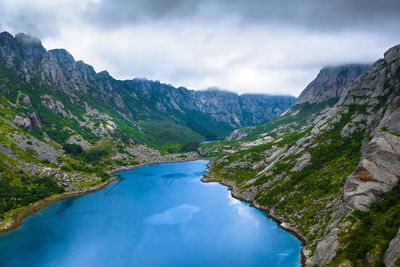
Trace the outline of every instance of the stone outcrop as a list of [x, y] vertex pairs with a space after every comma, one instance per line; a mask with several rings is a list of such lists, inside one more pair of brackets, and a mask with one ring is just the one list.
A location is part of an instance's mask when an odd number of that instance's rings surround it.
[[247, 134], [242, 131], [239, 129], [238, 129], [234, 131], [227, 137], [226, 138], [227, 141], [237, 140], [241, 140], [247, 137]]
[[30, 98], [28, 95], [25, 95], [22, 100], [22, 101], [25, 106], [30, 107], [32, 106]]
[[28, 130], [31, 130], [32, 126], [31, 120], [28, 118], [17, 115], [16, 115], [14, 119], [14, 123], [19, 126], [24, 128]]
[[28, 113], [29, 118], [31, 122], [32, 126], [36, 126], [37, 127], [41, 130], [42, 130], [42, 127], [40, 119], [38, 115], [38, 113], [34, 112], [30, 113]]
[[68, 117], [68, 113], [65, 110], [64, 104], [61, 102], [57, 100], [53, 100], [50, 96], [46, 95], [42, 97], [42, 102], [41, 100], [42, 105], [56, 113], [61, 114], [64, 118]]
[[41, 131], [42, 127], [42, 126], [39, 118], [37, 113], [33, 112], [34, 113], [28, 113], [23, 115], [25, 116], [16, 115], [14, 119], [14, 123], [17, 125], [30, 131], [34, 125], [35, 126], [38, 127]]

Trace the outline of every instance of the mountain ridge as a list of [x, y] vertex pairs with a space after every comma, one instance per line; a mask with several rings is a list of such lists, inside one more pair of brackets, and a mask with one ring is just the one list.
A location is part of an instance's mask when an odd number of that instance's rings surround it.
[[[206, 110], [206, 107], [198, 107], [186, 102], [199, 102], [206, 94], [211, 95], [213, 91], [201, 91], [189, 90], [183, 87], [176, 88], [169, 84], [143, 79], [118, 80], [112, 77], [107, 71], [95, 72], [93, 67], [81, 61], [75, 61], [71, 54], [64, 49], [54, 49], [47, 51], [42, 47], [39, 39], [23, 34], [17, 34], [15, 38], [16, 42], [22, 47], [22, 51], [28, 58], [28, 69], [35, 63], [37, 64], [43, 58], [44, 63], [39, 70], [41, 73], [41, 80], [48, 86], [55, 91], [61, 91], [67, 94], [71, 94], [75, 91], [82, 91], [85, 93], [91, 93], [94, 97], [98, 97], [104, 100], [109, 100], [114, 97], [117, 105], [121, 107], [125, 106], [124, 100], [120, 98], [110, 91], [121, 91], [124, 87], [130, 91], [137, 94], [141, 91], [152, 89], [154, 92], [159, 88], [158, 94], [163, 95], [159, 92], [163, 90], [177, 98], [182, 100], [186, 100], [185, 106], [191, 108], [197, 108]], [[228, 121], [231, 127], [235, 128], [251, 124], [260, 124], [281, 113], [289, 107], [294, 101], [295, 97], [285, 96], [277, 96], [279, 98], [287, 98], [287, 101], [280, 101], [277, 105], [277, 110], [264, 110], [258, 114], [259, 116], [252, 119], [247, 118], [246, 123], [242, 125], [240, 121], [240, 115], [238, 121], [230, 114], [225, 109], [225, 116], [213, 116], [220, 121]], [[216, 95], [225, 97], [227, 102], [231, 101], [234, 94], [235, 113], [239, 113], [245, 111], [239, 102], [240, 96], [235, 93], [224, 91], [219, 91]], [[169, 108], [174, 108], [174, 99], [169, 99], [157, 103], [156, 108], [160, 111], [165, 111]], [[254, 95], [250, 94], [246, 94], [247, 98], [253, 98], [253, 104], [257, 104], [257, 98], [267, 98], [272, 99], [276, 96], [260, 94]], [[6, 39], [9, 47], [14, 47], [12, 44], [13, 36], [7, 33], [2, 33], [3, 39]], [[97, 82], [97, 86], [100, 92], [95, 92], [91, 90], [93, 86], [90, 82], [95, 83], [97, 78], [102, 80], [104, 84]], [[216, 113], [220, 113], [217, 107], [208, 105], [207, 110], [211, 107]], [[261, 108], [262, 104], [257, 106]], [[34, 47], [30, 47], [33, 43]]]
[[372, 66], [369, 64], [342, 64], [344, 65], [332, 66], [328, 66], [321, 69], [317, 76], [302, 92], [297, 99], [295, 104], [310, 103], [318, 103], [323, 102], [331, 98], [338, 98], [341, 96], [343, 89], [351, 85], [355, 80], [358, 77], [370, 68]]

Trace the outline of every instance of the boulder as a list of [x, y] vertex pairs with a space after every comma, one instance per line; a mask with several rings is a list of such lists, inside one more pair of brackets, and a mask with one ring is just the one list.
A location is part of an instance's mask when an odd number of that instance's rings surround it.
[[28, 130], [31, 130], [32, 128], [32, 124], [30, 119], [28, 118], [17, 115], [16, 115], [14, 119], [14, 123], [19, 126], [24, 128]]

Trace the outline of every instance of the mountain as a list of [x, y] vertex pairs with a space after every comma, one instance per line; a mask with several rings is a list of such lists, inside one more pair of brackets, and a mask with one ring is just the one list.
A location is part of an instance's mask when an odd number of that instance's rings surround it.
[[326, 67], [320, 70], [319, 74], [317, 76], [302, 92], [296, 101], [296, 104], [309, 103], [320, 103], [332, 98], [339, 98], [345, 88], [349, 87], [354, 81], [357, 78], [372, 66], [365, 64], [351, 64], [349, 65], [345, 65]]
[[[305, 88], [297, 99], [294, 105], [281, 114], [281, 116], [288, 115], [295, 116], [301, 121], [306, 120], [309, 122], [314, 120], [321, 111], [328, 107], [330, 107], [337, 103], [345, 88], [349, 87], [358, 77], [369, 69], [372, 65], [362, 64], [350, 64], [331, 67], [326, 67], [320, 70], [320, 71], [316, 78]], [[275, 125], [273, 122], [259, 127], [241, 128], [235, 131], [227, 137], [227, 140], [239, 140], [255, 134], [265, 132]], [[302, 125], [300, 122], [296, 125]], [[297, 116], [298, 112], [302, 113]]]
[[133, 166], [150, 162], [185, 160], [200, 158], [195, 151], [201, 141], [224, 138], [233, 130], [239, 127], [264, 123], [283, 112], [295, 102], [295, 96], [242, 95], [218, 90], [196, 91], [144, 79], [122, 80], [115, 79], [106, 71], [97, 73], [93, 67], [81, 61], [77, 61], [64, 49], [45, 50], [40, 40], [21, 33], [15, 36], [3, 31], [0, 36], [0, 229], [8, 229], [12, 223], [13, 213], [40, 200], [62, 193], [81, 192], [93, 189], [110, 181], [112, 171], [125, 166]]
[[[46, 51], [39, 40], [24, 34], [18, 34], [14, 37], [4, 31], [0, 36], [1, 50], [0, 54], [5, 72], [13, 72], [15, 83], [11, 84], [3, 80], [3, 86], [7, 97], [12, 97], [12, 92], [17, 82], [21, 92], [29, 97], [35, 86], [41, 87], [44, 96], [46, 90], [58, 96], [51, 97], [59, 101], [64, 107], [59, 106], [59, 115], [62, 109], [79, 109], [93, 108], [97, 105], [109, 109], [128, 120], [133, 128], [141, 128], [144, 134], [140, 141], [136, 138], [136, 142], [143, 142], [158, 145], [175, 142], [175, 137], [181, 142], [188, 142], [193, 138], [197, 141], [207, 139], [221, 139], [234, 129], [239, 127], [264, 123], [285, 110], [294, 103], [295, 97], [286, 96], [247, 95], [241, 96], [233, 93], [221, 91], [193, 91], [182, 87], [178, 88], [158, 82], [138, 79], [122, 81], [114, 79], [105, 71], [96, 73], [92, 67], [80, 61], [75, 61], [67, 51], [62, 49], [57, 49]], [[176, 124], [184, 127], [186, 134], [181, 134], [171, 130]], [[160, 130], [157, 126], [160, 121], [167, 122], [167, 126]], [[138, 126], [137, 121], [143, 121], [147, 124]], [[67, 103], [75, 107], [66, 107]]]
[[[284, 114], [261, 126], [243, 128], [234, 132], [226, 141], [204, 145], [201, 149], [203, 156], [211, 157], [210, 171], [204, 181], [218, 181], [231, 187], [233, 196], [250, 202], [256, 207], [266, 210], [282, 227], [296, 233], [304, 244], [303, 255], [307, 266], [391, 266], [393, 262], [400, 263], [400, 124], [400, 44], [390, 49], [366, 71], [361, 67], [356, 67], [357, 71], [350, 71], [348, 67], [341, 68], [350, 76], [337, 79], [338, 75], [327, 75], [334, 70], [323, 70], [301, 95], [297, 103]], [[313, 100], [316, 92], [321, 92]]]

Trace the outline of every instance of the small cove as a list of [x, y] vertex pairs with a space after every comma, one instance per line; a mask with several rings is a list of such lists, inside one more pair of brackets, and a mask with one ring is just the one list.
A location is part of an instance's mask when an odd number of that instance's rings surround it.
[[265, 213], [231, 197], [227, 188], [216, 183], [203, 183], [199, 180], [206, 171], [207, 161], [201, 160], [191, 162], [169, 163], [145, 166], [119, 173], [120, 179], [102, 190], [87, 195], [65, 199], [51, 204], [23, 220], [20, 228], [0, 236], [0, 266], [200, 266], [300, 266], [300, 242], [291, 234], [277, 227], [276, 223], [266, 217]]

